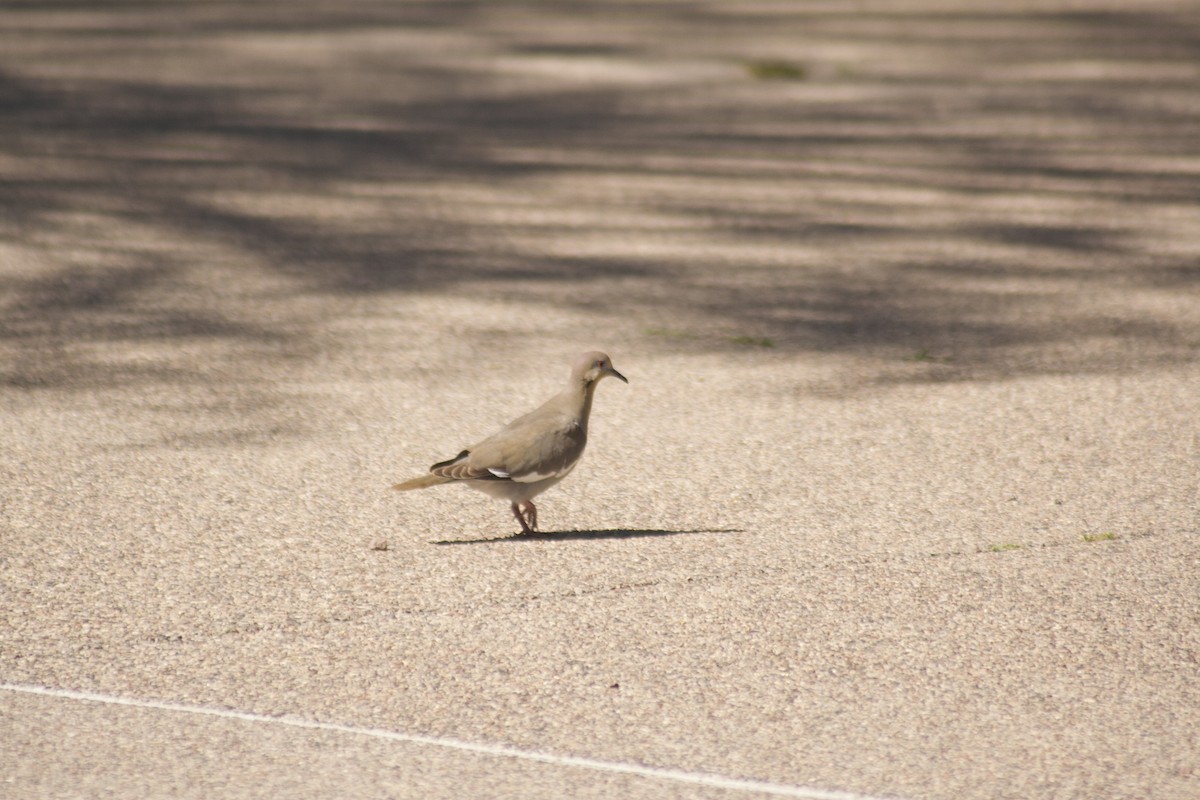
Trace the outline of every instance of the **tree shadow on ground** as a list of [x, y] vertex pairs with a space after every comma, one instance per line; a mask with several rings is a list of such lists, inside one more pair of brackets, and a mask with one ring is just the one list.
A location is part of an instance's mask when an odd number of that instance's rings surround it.
[[[1058, 13], [900, 11], [876, 14], [779, 6], [772, 14], [678, 4], [404, 3], [354, 6], [311, 0], [279, 14], [262, 5], [217, 2], [182, 8], [175, 3], [12, 5], [2, 11], [0, 238], [9, 266], [0, 272], [0, 344], [7, 354], [0, 381], [19, 388], [211, 378], [202, 368], [110, 363], [97, 355], [101, 345], [134, 341], [235, 343], [248, 370], [258, 359], [306, 358], [319, 317], [277, 310], [279, 297], [487, 292], [562, 308], [619, 305], [633, 319], [671, 319], [683, 336], [647, 338], [647, 347], [710, 350], [747, 336], [784, 352], [853, 352], [891, 359], [931, 352], [941, 359], [906, 380], [980, 379], [1045, 372], [1110, 371], [1196, 360], [1196, 329], [1156, 305], [1165, 293], [1196, 292], [1200, 186], [1190, 172], [1170, 167], [1200, 157], [1200, 107], [1191, 66], [1200, 50], [1200, 26], [1183, 12]], [[802, 81], [758, 81], [742, 67], [754, 58], [783, 55], [805, 65]], [[212, 264], [262, 287], [213, 292]]]

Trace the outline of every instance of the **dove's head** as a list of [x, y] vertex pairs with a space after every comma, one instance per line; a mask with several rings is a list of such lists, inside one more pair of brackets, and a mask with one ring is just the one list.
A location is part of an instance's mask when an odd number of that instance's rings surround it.
[[628, 383], [627, 379], [613, 367], [611, 360], [606, 353], [593, 351], [584, 354], [579, 357], [572, 370], [572, 378], [586, 385], [592, 385], [608, 375], [617, 378], [623, 382]]

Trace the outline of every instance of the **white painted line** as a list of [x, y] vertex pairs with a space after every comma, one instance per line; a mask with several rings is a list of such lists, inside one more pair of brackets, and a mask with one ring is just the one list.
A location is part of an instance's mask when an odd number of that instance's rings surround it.
[[470, 742], [451, 738], [412, 734], [372, 728], [364, 728], [287, 716], [273, 716], [213, 707], [180, 704], [29, 685], [0, 684], [0, 690], [48, 697], [180, 713], [203, 715], [248, 722], [276, 724], [300, 728], [349, 734], [543, 763], [564, 767], [569, 767], [632, 775], [653, 779], [693, 784], [713, 788], [811, 800], [883, 800], [879, 798], [843, 791], [818, 789], [751, 779], [742, 779], [715, 774], [649, 766], [633, 763], [615, 762], [576, 756], [564, 756], [503, 745]]

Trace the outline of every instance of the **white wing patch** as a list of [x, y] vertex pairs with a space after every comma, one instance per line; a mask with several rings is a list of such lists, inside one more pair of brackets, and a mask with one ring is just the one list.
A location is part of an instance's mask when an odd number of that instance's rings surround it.
[[535, 472], [529, 473], [516, 477], [512, 477], [512, 481], [524, 483], [532, 483], [555, 478], [563, 478], [571, 472], [575, 465], [575, 463], [557, 472], [546, 474]]
[[488, 468], [488, 472], [494, 476], [498, 478], [505, 479], [510, 477], [509, 473], [501, 470], [492, 468]]

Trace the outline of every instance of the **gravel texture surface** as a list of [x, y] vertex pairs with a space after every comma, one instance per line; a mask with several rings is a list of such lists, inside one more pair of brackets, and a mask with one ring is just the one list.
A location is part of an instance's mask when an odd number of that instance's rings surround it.
[[[1200, 16], [1193, 2], [1027, 1], [984, 9], [962, 0], [878, 2], [299, 3], [11, 3], [0, 8], [0, 763], [0, 797], [727, 798], [767, 795], [926, 798], [1200, 798]], [[544, 536], [518, 537], [506, 505], [454, 486], [401, 495], [388, 490], [556, 392], [576, 353], [605, 349], [631, 383], [600, 386], [584, 463], [538, 502]], [[276, 722], [280, 718], [552, 755], [556, 762]], [[620, 764], [675, 770], [679, 775], [620, 773]], [[763, 781], [738, 788], [678, 776]], [[146, 704], [87, 701], [69, 691]]]

